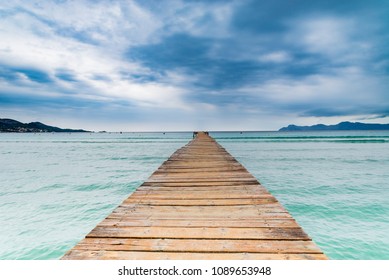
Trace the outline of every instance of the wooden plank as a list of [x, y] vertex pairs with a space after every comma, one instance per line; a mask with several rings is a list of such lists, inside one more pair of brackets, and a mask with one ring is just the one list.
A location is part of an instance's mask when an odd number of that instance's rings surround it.
[[268, 194], [263, 191], [258, 191], [257, 193], [231, 192], [195, 192], [189, 193], [183, 192], [172, 192], [168, 193], [164, 192], [144, 192], [138, 191], [140, 192], [134, 192], [132, 195], [134, 199], [143, 199], [147, 198], [152, 199], [150, 198], [157, 199], [184, 199], [182, 200], [191, 199], [210, 199], [208, 200], [217, 199], [254, 199], [259, 197], [257, 196], [264, 194]]
[[77, 250], [73, 250], [62, 258], [65, 260], [121, 260], [125, 259], [138, 260], [325, 260], [328, 258], [323, 254], [290, 254], [248, 253], [181, 253], [159, 252], [147, 252], [125, 251], [103, 251], [99, 250], [93, 251]]
[[300, 228], [231, 228], [223, 227], [215, 228], [199, 227], [195, 228], [177, 227], [165, 227], [162, 229], [158, 227], [122, 227], [100, 226], [96, 226], [86, 237], [129, 238], [169, 238], [182, 239], [186, 238], [193, 239], [254, 239], [281, 240], [310, 240], [307, 234]]
[[[206, 196], [210, 197], [214, 196], [224, 198], [220, 194], [224, 194], [224, 190], [202, 190], [194, 191], [183, 189], [175, 191], [170, 191], [167, 195], [166, 190], [160, 189], [155, 190], [149, 189], [139, 189], [132, 195], [145, 195], [151, 193], [155, 196], [161, 195], [165, 197], [170, 195], [181, 196], [189, 196], [193, 198], [197, 196], [201, 197]], [[264, 189], [259, 188], [253, 189], [247, 189], [243, 188], [240, 190], [229, 190], [227, 194], [236, 196], [243, 195], [250, 195], [254, 196], [259, 195], [270, 194]]]
[[290, 227], [295, 228], [299, 228], [299, 226], [294, 219], [236, 219], [232, 218], [227, 220], [214, 218], [210, 220], [204, 219], [195, 219], [191, 220], [185, 219], [157, 219], [150, 218], [148, 219], [138, 219], [134, 217], [128, 217], [114, 218], [109, 216], [98, 225], [105, 226], [118, 227], [123, 226], [128, 227], [132, 226], [137, 227], [147, 227], [145, 226], [154, 227], [205, 227], [209, 228], [226, 227], [249, 228], [247, 227], [256, 228], [266, 227], [283, 228]]
[[194, 214], [188, 213], [184, 214], [180, 213], [170, 213], [166, 214], [154, 213], [133, 213], [130, 211], [121, 211], [110, 214], [110, 217], [115, 219], [120, 218], [126, 215], [130, 215], [137, 219], [155, 219], [168, 218], [173, 220], [176, 219], [181, 219], [206, 220], [211, 220], [215, 218], [220, 219], [242, 218], [251, 219], [289, 219], [293, 217], [287, 212], [269, 212], [246, 214], [225, 213], [205, 214]]
[[163, 165], [157, 169], [154, 174], [159, 174], [167, 171], [170, 173], [175, 173], [179, 174], [184, 173], [191, 173], [212, 172], [214, 173], [219, 172], [242, 172], [240, 173], [247, 172], [247, 171], [243, 166], [239, 165], [218, 165], [220, 166], [211, 165], [205, 166], [205, 163], [200, 166], [196, 166], [194, 167], [186, 165], [179, 166], [175, 166], [171, 164], [170, 165], [166, 164], [167, 165]]
[[188, 144], [179, 149], [152, 174], [143, 184], [72, 249], [65, 254], [62, 259], [242, 259], [328, 259], [282, 206], [244, 167], [213, 139], [203, 133], [199, 133], [197, 137]]
[[122, 203], [127, 205], [132, 204], [146, 205], [155, 206], [193, 206], [197, 205], [198, 206], [224, 206], [233, 205], [237, 206], [242, 205], [252, 205], [253, 203], [257, 205], [272, 203], [277, 202], [273, 196], [269, 198], [262, 198], [242, 199], [243, 198], [236, 199], [216, 199], [212, 200], [206, 199], [189, 199], [191, 200], [180, 199], [176, 200], [167, 198], [168, 199], [149, 199], [145, 198], [141, 200], [134, 198], [127, 199]]
[[185, 183], [202, 182], [207, 184], [209, 183], [220, 182], [224, 182], [227, 180], [232, 181], [236, 183], [243, 184], [248, 184], [250, 183], [255, 184], [257, 183], [256, 179], [252, 178], [241, 178], [238, 176], [236, 177], [216, 177], [208, 178], [196, 177], [198, 178], [191, 177], [175, 178], [171, 178], [153, 177], [148, 179], [149, 182], [156, 183]]
[[129, 251], [155, 251], [178, 252], [207, 252], [256, 253], [308, 253], [312, 254], [317, 253], [322, 253], [318, 247], [311, 241], [305, 241], [295, 240], [291, 241], [265, 240], [225, 240], [213, 239], [209, 240], [205, 239], [143, 239], [119, 238], [86, 238], [74, 247], [79, 250], [92, 250]]
[[236, 181], [215, 181], [201, 182], [197, 181], [187, 182], [153, 182], [147, 181], [142, 184], [142, 186], [171, 186], [169, 187], [179, 186], [186, 187], [184, 186], [195, 187], [201, 187], [206, 186], [204, 187], [219, 186], [247, 186], [249, 185], [260, 186], [260, 183], [257, 181], [242, 182]]
[[[258, 215], [259, 212], [263, 212], [265, 213], [269, 212], [274, 213], [283, 213], [288, 212], [277, 203], [266, 203], [268, 204], [252, 205], [207, 205], [189, 205], [185, 206], [179, 205], [180, 206], [164, 205], [155, 205], [157, 206], [138, 204], [123, 204], [116, 208], [113, 213], [126, 212], [136, 213], [165, 214], [175, 213], [184, 214], [196, 215], [198, 214], [202, 215], [207, 213], [209, 215], [224, 215], [230, 213], [232, 213], [242, 215]], [[234, 211], [238, 212], [239, 213], [234, 213]]]
[[246, 185], [224, 186], [182, 186], [176, 185], [178, 186], [172, 186], [158, 185], [148, 186], [142, 185], [136, 190], [143, 191], [169, 191], [170, 193], [175, 192], [181, 192], [185, 191], [196, 192], [211, 191], [228, 192], [232, 191], [241, 192], [256, 192], [259, 190], [264, 193], [268, 194], [268, 191], [263, 187], [259, 185]]

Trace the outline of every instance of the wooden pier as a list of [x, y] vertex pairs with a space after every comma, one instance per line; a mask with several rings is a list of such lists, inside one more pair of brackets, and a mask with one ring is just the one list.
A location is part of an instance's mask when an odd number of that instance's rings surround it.
[[205, 133], [197, 133], [195, 138], [185, 146], [178, 150], [152, 174], [150, 178], [145, 182], [81, 241], [61, 258], [64, 259], [130, 259], [137, 260], [174, 259], [195, 260], [212, 259], [220, 260], [227, 259], [294, 259], [328, 259], [277, 200], [234, 158], [212, 138]]

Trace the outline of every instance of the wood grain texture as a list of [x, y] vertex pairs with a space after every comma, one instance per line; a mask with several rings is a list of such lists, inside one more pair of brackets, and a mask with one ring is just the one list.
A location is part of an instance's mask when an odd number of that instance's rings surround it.
[[327, 258], [281, 204], [244, 167], [213, 139], [204, 133], [198, 133], [196, 138], [178, 150], [166, 161], [131, 195], [74, 247], [64, 255], [61, 259], [99, 259], [190, 260], [194, 259], [203, 260], [234, 260], [254, 259], [283, 260], [321, 260]]

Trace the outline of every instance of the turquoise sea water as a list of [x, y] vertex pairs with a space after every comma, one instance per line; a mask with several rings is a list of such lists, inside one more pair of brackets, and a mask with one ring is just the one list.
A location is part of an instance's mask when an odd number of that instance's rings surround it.
[[[105, 133], [67, 134], [58, 133], [54, 134], [0, 134], [0, 259], [58, 259], [81, 239], [145, 180], [149, 177], [154, 170], [178, 148], [187, 143], [192, 137], [192, 133]], [[285, 133], [277, 132], [210, 133], [214, 137], [275, 195], [326, 254], [333, 259], [389, 259], [389, 131], [372, 131], [350, 132]]]

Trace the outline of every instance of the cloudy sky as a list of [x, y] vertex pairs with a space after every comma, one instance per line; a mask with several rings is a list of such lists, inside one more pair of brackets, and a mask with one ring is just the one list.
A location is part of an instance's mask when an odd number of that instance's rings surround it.
[[172, 0], [74, 1], [58, 0], [36, 1], [0, 0], [0, 118], [13, 118], [24, 122], [39, 121], [56, 126], [100, 130], [146, 131], [185, 130], [274, 130], [291, 123], [302, 125], [321, 123], [331, 124], [346, 120], [384, 123], [389, 121], [389, 5], [387, 0], [282, 0], [194, 1]]

